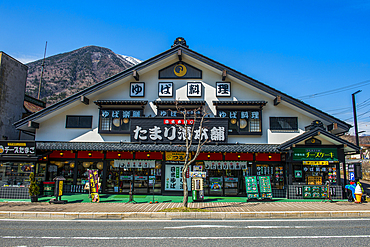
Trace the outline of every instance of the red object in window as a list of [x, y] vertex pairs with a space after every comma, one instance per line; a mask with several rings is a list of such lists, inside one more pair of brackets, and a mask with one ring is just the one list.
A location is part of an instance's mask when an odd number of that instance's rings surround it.
[[163, 158], [163, 156], [161, 152], [136, 152], [135, 155], [135, 159], [142, 160], [140, 159], [157, 160], [162, 160]]
[[253, 154], [251, 153], [226, 153], [225, 156], [225, 161], [253, 161]]
[[77, 158], [85, 158], [98, 159], [102, 159], [104, 158], [104, 154], [100, 152], [96, 151], [78, 151], [78, 155]]
[[256, 161], [281, 161], [281, 154], [279, 153], [257, 153], [256, 156]]
[[72, 151], [53, 151], [50, 155], [49, 153], [49, 158], [66, 158], [70, 159], [72, 158], [74, 159], [76, 154], [71, 152]]
[[188, 168], [186, 172], [186, 178], [189, 178], [189, 175], [190, 171], [189, 173], [190, 168]]
[[129, 152], [107, 152], [106, 155], [106, 159], [133, 159], [133, 153]]
[[[185, 123], [183, 119], [164, 119], [163, 122], [163, 124], [179, 124], [184, 125], [184, 123]], [[185, 120], [187, 121], [187, 125], [192, 125], [194, 122], [194, 120]]]
[[221, 160], [219, 161], [223, 160], [223, 156], [222, 153], [200, 153], [196, 159], [197, 160]]

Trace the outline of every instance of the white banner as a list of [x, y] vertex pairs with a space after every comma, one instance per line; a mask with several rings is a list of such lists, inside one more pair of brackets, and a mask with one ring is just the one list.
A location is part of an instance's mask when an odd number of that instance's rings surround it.
[[[183, 165], [172, 164], [168, 164], [167, 166], [166, 164], [165, 175], [165, 190], [168, 191], [181, 191], [183, 190], [182, 171]], [[188, 190], [191, 190], [191, 179], [190, 176], [187, 180]]]
[[155, 160], [114, 160], [114, 165], [112, 166], [116, 167], [128, 169], [129, 168], [139, 169], [146, 168], [155, 168]]

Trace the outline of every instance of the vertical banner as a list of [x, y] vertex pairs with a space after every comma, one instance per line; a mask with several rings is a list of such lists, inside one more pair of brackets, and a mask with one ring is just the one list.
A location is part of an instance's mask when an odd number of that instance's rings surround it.
[[[165, 176], [165, 190], [168, 191], [182, 191], [183, 189], [182, 171], [183, 165], [173, 164], [170, 165], [166, 165]], [[188, 189], [189, 191], [191, 188], [191, 179], [189, 176], [189, 168], [186, 173], [186, 174]]]
[[98, 188], [99, 179], [98, 174], [98, 170], [88, 170], [89, 174], [90, 192], [92, 201], [95, 202], [99, 202], [100, 200], [98, 192], [99, 186]]

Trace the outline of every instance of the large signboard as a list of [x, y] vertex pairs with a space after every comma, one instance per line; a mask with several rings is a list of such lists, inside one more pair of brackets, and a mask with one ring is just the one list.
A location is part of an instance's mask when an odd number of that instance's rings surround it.
[[202, 131], [200, 128], [200, 119], [196, 119], [195, 123], [193, 119], [188, 119], [186, 128], [185, 129], [184, 119], [176, 118], [133, 118], [131, 121], [131, 128], [130, 130], [132, 142], [157, 143], [179, 143], [184, 144], [186, 140], [191, 138], [191, 131], [194, 124], [193, 143], [197, 143], [201, 138], [201, 141], [208, 140], [214, 143], [227, 143], [228, 131], [228, 119], [216, 118], [210, 118], [204, 119]]
[[306, 161], [338, 161], [337, 149], [333, 148], [318, 148], [314, 147], [316, 148], [293, 148], [293, 152], [294, 152], [293, 156], [293, 160]]
[[10, 141], [0, 141], [0, 155], [27, 155], [34, 156], [36, 155], [36, 151], [35, 142], [33, 141], [20, 141], [14, 140], [16, 141], [12, 141], [8, 140]]

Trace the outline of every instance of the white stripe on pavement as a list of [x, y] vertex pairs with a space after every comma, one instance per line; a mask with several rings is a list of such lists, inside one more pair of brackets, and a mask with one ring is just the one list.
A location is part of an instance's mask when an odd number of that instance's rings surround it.
[[0, 237], [0, 239], [55, 239], [78, 240], [156, 240], [179, 239], [206, 240], [225, 239], [269, 239], [273, 238], [274, 239], [322, 239], [345, 238], [370, 238], [370, 235], [348, 235], [334, 236], [331, 235], [327, 236], [238, 236], [232, 237], [228, 236], [220, 237], [221, 236], [215, 237], [192, 237], [188, 236], [180, 237], [179, 236], [175, 237], [51, 237], [43, 236], [45, 237], [27, 236], [4, 236]]

